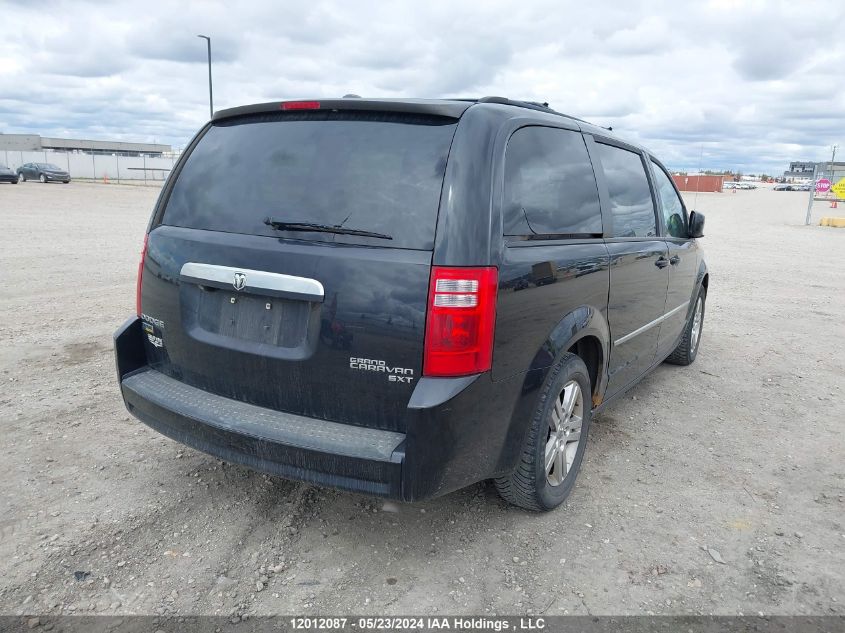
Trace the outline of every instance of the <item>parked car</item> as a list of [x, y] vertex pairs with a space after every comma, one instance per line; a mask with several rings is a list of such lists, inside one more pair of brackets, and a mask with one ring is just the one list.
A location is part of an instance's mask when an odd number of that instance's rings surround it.
[[[137, 313], [114, 334], [117, 371], [124, 402], [132, 414], [161, 433], [219, 458], [282, 477], [408, 501], [435, 497], [489, 478], [507, 501], [534, 510], [548, 510], [560, 505], [572, 489], [583, 458], [592, 417], [663, 361], [684, 365], [694, 362], [700, 346], [709, 275], [698, 240], [703, 234], [704, 215], [688, 211], [666, 169], [655, 156], [601, 128], [536, 104], [494, 97], [475, 100], [379, 100], [351, 99], [257, 104], [217, 112], [186, 148], [156, 203], [144, 242], [137, 283]], [[541, 269], [555, 270], [557, 282], [536, 287], [521, 283]], [[326, 323], [340, 323], [349, 336], [340, 343], [324, 335]]]
[[0, 164], [0, 182], [8, 182], [13, 184], [17, 184], [18, 180], [17, 174], [7, 166]]
[[34, 180], [40, 180], [40, 182], [45, 183], [52, 181], [60, 181], [66, 184], [70, 182], [70, 174], [65, 170], [53, 164], [47, 163], [26, 163], [17, 168], [17, 173], [19, 181]]
[[531, 286], [527, 279], [522, 278], [515, 281], [513, 288], [514, 291], [519, 291], [527, 289]]
[[724, 182], [723, 183], [723, 189], [736, 189], [738, 184], [734, 181], [726, 181]]
[[794, 190], [794, 186], [790, 184], [786, 183], [782, 183], [775, 185], [774, 190], [775, 191], [792, 191]]

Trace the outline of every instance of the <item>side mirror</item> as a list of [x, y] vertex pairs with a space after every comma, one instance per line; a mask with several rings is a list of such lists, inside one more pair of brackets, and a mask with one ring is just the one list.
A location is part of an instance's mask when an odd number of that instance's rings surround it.
[[689, 237], [694, 238], [700, 238], [704, 236], [704, 225], [705, 217], [702, 213], [695, 211], [691, 211], [689, 219]]

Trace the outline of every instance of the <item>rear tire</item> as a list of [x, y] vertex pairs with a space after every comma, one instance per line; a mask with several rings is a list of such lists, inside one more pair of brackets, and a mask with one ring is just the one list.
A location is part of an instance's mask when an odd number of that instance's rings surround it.
[[45, 175], [43, 174], [41, 174], [39, 178], [39, 179], [42, 184], [46, 184], [47, 183], [47, 179]]
[[18, 182], [26, 182], [26, 176], [22, 173], [21, 172], [18, 176]]
[[502, 498], [515, 505], [534, 511], [547, 511], [556, 508], [568, 497], [574, 486], [584, 455], [591, 418], [592, 394], [588, 370], [581, 357], [567, 352], [552, 370], [542, 390], [538, 407], [531, 419], [531, 425], [520, 460], [514, 472], [507, 476], [495, 479], [495, 485]]
[[689, 318], [680, 342], [674, 351], [666, 358], [665, 362], [678, 365], [685, 366], [690, 365], [696, 358], [700, 343], [703, 328], [706, 294], [706, 290], [702, 287], [699, 291], [694, 308]]

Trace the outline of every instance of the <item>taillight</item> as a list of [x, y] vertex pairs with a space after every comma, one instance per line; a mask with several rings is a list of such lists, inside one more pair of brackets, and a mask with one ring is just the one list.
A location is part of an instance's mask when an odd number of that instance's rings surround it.
[[138, 270], [136, 286], [136, 314], [140, 317], [142, 313], [141, 304], [142, 278], [148, 244], [148, 234], [145, 234], [140, 261], [138, 266]]
[[285, 110], [305, 110], [320, 109], [320, 102], [316, 101], [291, 101], [289, 102], [284, 102], [280, 104], [280, 109]]
[[474, 374], [489, 370], [492, 363], [492, 356], [498, 276], [496, 267], [472, 268], [435, 267], [431, 271], [424, 350], [423, 374], [427, 376], [458, 376]]

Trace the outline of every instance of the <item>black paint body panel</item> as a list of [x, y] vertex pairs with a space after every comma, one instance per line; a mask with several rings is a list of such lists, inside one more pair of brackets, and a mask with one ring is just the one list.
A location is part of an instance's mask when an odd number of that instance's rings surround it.
[[[667, 246], [662, 239], [646, 240], [608, 240], [607, 247], [611, 258], [608, 319], [611, 336], [615, 341], [660, 317], [664, 312], [669, 274], [669, 265], [660, 269], [657, 265], [659, 258], [666, 258]], [[653, 327], [621, 345], [615, 346], [609, 365], [607, 395], [611, 396], [636, 378], [654, 361], [658, 343], [659, 327]]]

